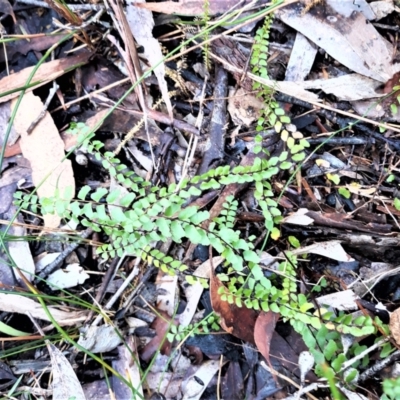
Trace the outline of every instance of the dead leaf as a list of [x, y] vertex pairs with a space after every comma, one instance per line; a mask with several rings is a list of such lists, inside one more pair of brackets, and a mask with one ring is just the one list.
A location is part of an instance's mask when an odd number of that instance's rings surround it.
[[215, 274], [215, 273], [212, 269], [210, 276], [210, 294], [212, 306], [214, 311], [220, 318], [220, 324], [223, 329], [229, 333], [249, 343], [255, 344], [254, 337], [254, 329], [257, 317], [257, 313], [253, 309], [249, 309], [245, 307], [239, 307], [235, 304], [230, 304], [226, 301], [222, 300], [218, 290], [223, 284]]
[[[29, 246], [29, 242], [25, 240], [11, 240], [8, 245], [10, 255], [21, 272], [30, 283], [33, 280], [35, 272], [35, 265], [33, 260], [31, 251]], [[10, 234], [21, 238], [26, 237], [27, 233], [24, 226], [13, 225], [10, 230]], [[16, 274], [17, 280], [25, 287], [19, 274]]]
[[62, 400], [71, 398], [72, 393], [75, 400], [84, 400], [86, 399], [82, 388], [73, 368], [70, 363], [60, 350], [50, 342], [47, 346], [51, 357], [53, 380], [52, 386], [53, 390], [53, 394], [52, 398], [55, 400]]
[[[33, 318], [41, 319], [50, 322], [50, 320], [40, 303], [33, 300], [25, 296], [20, 295], [0, 293], [0, 310], [5, 312], [25, 314], [29, 312]], [[86, 319], [88, 312], [86, 311], [62, 311], [53, 306], [49, 306], [48, 308], [53, 317], [60, 326], [69, 326], [74, 325]]]
[[127, 3], [126, 12], [127, 20], [131, 30], [132, 34], [139, 45], [143, 46], [144, 52], [144, 56], [149, 62], [151, 67], [155, 67], [153, 71], [157, 78], [164, 102], [168, 111], [169, 116], [173, 121], [173, 115], [172, 106], [165, 77], [165, 67], [162, 61], [164, 57], [161, 50], [159, 42], [153, 37], [154, 20], [151, 11], [136, 6], [141, 3], [146, 4], [145, 0], [141, 0], [134, 3]]
[[50, 287], [54, 290], [56, 290], [74, 287], [85, 282], [90, 276], [84, 271], [83, 267], [76, 263], [67, 265], [64, 269], [60, 269], [49, 275], [46, 281]]
[[[11, 102], [0, 104], [0, 145], [3, 146], [5, 137], [4, 136], [7, 130], [7, 126], [9, 122], [11, 115]], [[14, 145], [17, 141], [19, 137], [18, 133], [16, 132], [14, 127], [11, 127], [10, 133], [8, 137], [6, 149], [6, 153], [10, 146]], [[7, 157], [11, 155], [6, 155]]]
[[[368, 23], [365, 16], [357, 11], [352, 11], [350, 16], [343, 16], [327, 5], [321, 5], [301, 16], [302, 7], [298, 2], [281, 9], [278, 14], [282, 21], [294, 29], [300, 32], [310, 40], [323, 49], [331, 56], [345, 66], [358, 73], [384, 83], [391, 78], [394, 72], [392, 62], [393, 47], [379, 33], [372, 24]], [[325, 12], [321, 11], [324, 6]]]
[[[31, 82], [35, 82], [35, 86], [26, 89], [27, 92], [31, 91], [61, 76], [65, 73], [70, 71], [84, 64], [88, 61], [90, 54], [89, 52], [84, 52], [76, 56], [70, 57], [48, 62], [41, 65], [36, 72], [31, 81]], [[0, 93], [12, 92], [0, 98], [0, 103], [2, 103], [19, 96], [20, 92], [17, 90], [25, 86], [28, 79], [35, 67], [28, 67], [17, 73], [12, 74], [1, 79], [0, 82]]]
[[100, 326], [95, 326], [85, 327], [80, 329], [80, 336], [78, 342], [78, 344], [93, 353], [101, 353], [113, 350], [122, 343], [122, 339], [119, 333], [116, 328], [110, 325], [102, 325]]
[[18, 185], [21, 189], [23, 187], [32, 187], [31, 169], [26, 167], [22, 165], [18, 165], [6, 169], [2, 174], [0, 181], [0, 213], [4, 213], [8, 211], [13, 202], [14, 198], [14, 194]]
[[229, 93], [228, 106], [228, 110], [234, 123], [240, 125], [250, 126], [252, 122], [260, 116], [260, 110], [264, 109], [265, 105], [263, 101], [256, 97], [249, 94], [242, 88], [237, 90], [234, 88], [230, 88]]
[[387, 1], [374, 1], [370, 3], [370, 6], [372, 10], [376, 17], [377, 22], [378, 21], [383, 18], [385, 17], [394, 11], [395, 11], [395, 7], [394, 6], [393, 1], [389, 1], [385, 0]]
[[223, 399], [241, 399], [245, 398], [244, 391], [244, 379], [242, 371], [241, 366], [238, 361], [230, 361], [230, 362], [225, 375], [223, 378], [221, 386], [221, 394]]
[[308, 209], [302, 208], [300, 209], [286, 217], [282, 220], [282, 223], [286, 223], [291, 224], [306, 226], [313, 224], [314, 220], [306, 215], [308, 211]]
[[178, 275], [172, 276], [163, 272], [164, 271], [159, 270], [156, 281], [157, 292], [161, 293], [157, 296], [156, 304], [158, 309], [167, 313], [170, 317], [175, 314], [177, 300], [179, 296]]
[[[150, 11], [168, 14], [174, 14], [188, 16], [195, 16], [204, 14], [204, 0], [182, 0], [178, 2], [172, 1], [142, 3], [138, 2], [133, 2], [132, 4], [137, 7], [144, 8]], [[247, 4], [251, 3], [252, 0], [246, 0], [242, 1], [234, 0], [218, 0], [218, 1], [209, 1], [209, 15], [221, 14], [240, 4], [240, 9]], [[260, 6], [270, 2], [267, 0], [259, 0], [258, 5]]]
[[339, 292], [333, 293], [323, 296], [321, 296], [315, 299], [316, 301], [321, 307], [324, 306], [332, 307], [339, 310], [343, 310], [347, 311], [352, 310], [356, 310], [359, 308], [357, 304], [357, 300], [360, 300], [358, 296], [351, 290], [344, 290]]
[[359, 74], [347, 74], [339, 77], [328, 79], [321, 79], [310, 81], [306, 81], [302, 83], [297, 82], [306, 89], [321, 89], [327, 94], [334, 94], [339, 100], [348, 101], [354, 101], [366, 99], [377, 98], [385, 96], [385, 93], [379, 93], [377, 90], [383, 85], [378, 81]]
[[[114, 370], [123, 376], [129, 381], [133, 388], [139, 393], [134, 397], [139, 398], [141, 395], [144, 399], [139, 366], [136, 345], [136, 339], [134, 336], [130, 336], [124, 340], [124, 344], [118, 347], [118, 359], [112, 361], [112, 366]], [[127, 399], [132, 398], [132, 389], [123, 383], [117, 376], [113, 375], [112, 378], [112, 386], [114, 390], [115, 399]], [[132, 358], [132, 353], [136, 355], [135, 359]]]
[[[185, 296], [187, 300], [187, 304], [184, 311], [179, 315], [179, 324], [183, 326], [189, 325], [196, 311], [197, 306], [202, 294], [204, 290], [203, 285], [197, 281], [196, 283], [188, 285], [185, 289]], [[211, 266], [210, 260], [207, 260], [201, 264], [193, 273], [194, 276], [209, 279]], [[222, 262], [223, 258], [218, 256], [212, 258], [212, 265], [217, 265]]]
[[209, 360], [204, 362], [200, 368], [192, 375], [187, 383], [184, 388], [183, 392], [183, 396], [182, 400], [200, 400], [201, 396], [208, 386], [211, 380], [216, 373], [227, 361], [222, 362], [221, 364], [219, 360]]
[[[64, 196], [65, 188], [70, 188], [69, 198], [73, 197], [75, 193], [75, 182], [71, 162], [70, 160], [62, 160], [65, 156], [64, 149], [64, 144], [55, 125], [53, 120], [47, 111], [45, 116], [37, 125], [30, 135], [26, 130], [42, 111], [44, 105], [39, 98], [30, 92], [25, 94], [17, 111], [14, 123], [15, 130], [21, 135], [21, 140], [20, 144], [24, 157], [29, 160], [32, 170], [32, 178], [33, 182], [37, 188], [38, 197], [54, 197], [58, 188], [60, 196]], [[45, 226], [56, 228], [60, 224], [61, 218], [56, 215], [44, 215]], [[15, 99], [12, 104], [13, 109], [17, 103]]]
[[[172, 344], [166, 339], [166, 335], [169, 329], [170, 323], [170, 318], [166, 312], [162, 311], [157, 311], [159, 315], [158, 314], [150, 327], [156, 331], [156, 336], [152, 338], [140, 352], [140, 358], [146, 362], [150, 360], [159, 349], [162, 354], [170, 354]], [[163, 344], [161, 348], [160, 347], [162, 342]]]
[[271, 369], [273, 369], [272, 365], [270, 361], [270, 347], [272, 339], [275, 329], [276, 323], [280, 315], [271, 311], [265, 312], [261, 311], [256, 321], [254, 329], [254, 339], [257, 347], [266, 360]]
[[149, 372], [146, 377], [145, 384], [146, 388], [147, 388], [157, 395], [155, 398], [161, 398], [157, 396], [158, 393], [162, 393], [165, 399], [181, 399], [182, 377], [178, 376], [173, 372], [161, 371], [163, 372]]
[[316, 254], [338, 261], [346, 262], [355, 261], [352, 257], [345, 252], [339, 241], [331, 240], [333, 241], [322, 242], [318, 242], [308, 246], [292, 250], [292, 253], [296, 255], [300, 255], [309, 253]]
[[313, 43], [308, 40], [305, 36], [298, 32], [297, 32], [295, 41], [291, 52], [289, 61], [286, 69], [285, 80], [288, 81], [304, 81], [304, 80], [311, 70], [313, 64], [318, 50], [318, 47]]
[[400, 307], [390, 314], [390, 320], [389, 325], [392, 337], [393, 337], [398, 345], [400, 345]]
[[[54, 35], [50, 36], [43, 34], [43, 36], [31, 38], [28, 40], [19, 40], [11, 43], [7, 43], [7, 58], [10, 60], [14, 55], [19, 54], [26, 55], [30, 51], [41, 51], [46, 50], [56, 43], [60, 40], [58, 35]], [[0, 62], [5, 62], [5, 55], [3, 51], [0, 51]], [[0, 4], [0, 9], [2, 7]]]
[[352, 183], [354, 184], [346, 184], [346, 188], [352, 193], [363, 196], [368, 197], [373, 197], [377, 189], [376, 187], [364, 187], [357, 183]]

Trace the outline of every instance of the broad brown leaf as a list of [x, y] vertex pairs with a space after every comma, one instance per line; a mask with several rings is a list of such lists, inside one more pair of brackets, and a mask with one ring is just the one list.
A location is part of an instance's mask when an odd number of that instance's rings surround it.
[[390, 321], [389, 325], [392, 337], [393, 337], [398, 345], [400, 345], [400, 308], [399, 308], [390, 314]]
[[230, 304], [226, 301], [222, 300], [218, 290], [223, 284], [215, 274], [214, 269], [211, 267], [210, 282], [210, 293], [212, 306], [215, 313], [220, 316], [221, 320], [220, 323], [222, 328], [229, 333], [249, 343], [255, 344], [254, 337], [254, 329], [257, 316], [257, 312], [251, 309], [244, 307], [239, 308], [236, 304]]

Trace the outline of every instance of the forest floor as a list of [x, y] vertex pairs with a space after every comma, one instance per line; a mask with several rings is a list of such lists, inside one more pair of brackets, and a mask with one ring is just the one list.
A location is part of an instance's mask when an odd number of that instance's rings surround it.
[[65, 3], [60, 0], [0, 0], [0, 171], [0, 319], [0, 390], [2, 398], [34, 399], [251, 399], [400, 399], [400, 316], [397, 305], [400, 301], [400, 63], [399, 40], [400, 6], [399, 1], [334, 0], [300, 1], [200, 0], [120, 2], [116, 0]]

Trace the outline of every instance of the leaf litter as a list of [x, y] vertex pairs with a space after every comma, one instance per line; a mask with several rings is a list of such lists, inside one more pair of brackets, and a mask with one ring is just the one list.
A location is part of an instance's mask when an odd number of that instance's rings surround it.
[[[10, 137], [1, 137], [4, 154], [1, 177], [3, 226], [0, 307], [10, 325], [1, 326], [3, 333], [14, 326], [35, 336], [36, 328], [26, 321], [28, 316], [38, 319], [44, 330], [61, 333], [53, 324], [71, 328], [67, 356], [51, 344], [52, 386], [40, 376], [40, 370], [30, 370], [39, 386], [25, 391], [43, 390], [58, 399], [72, 392], [79, 398], [94, 398], [101, 393], [119, 398], [149, 398], [206, 399], [221, 395], [225, 398], [292, 398], [305, 394], [327, 397], [328, 390], [316, 377], [315, 359], [300, 336], [291, 327], [282, 313], [262, 310], [229, 296], [229, 285], [225, 283], [223, 257], [209, 251], [208, 244], [165, 241], [164, 255], [187, 267], [196, 283], [189, 287], [182, 276], [171, 276], [166, 266], [157, 271], [126, 246], [126, 254], [103, 261], [92, 248], [117, 239], [113, 233], [87, 229], [81, 213], [75, 222], [75, 231], [59, 230], [64, 218], [32, 209], [13, 218], [12, 196], [17, 190], [36, 191], [40, 199], [64, 194], [66, 203], [86, 184], [92, 192], [118, 188], [119, 198], [108, 199], [107, 210], [121, 223], [124, 218], [118, 204], [130, 194], [124, 191], [129, 182], [111, 175], [112, 163], [97, 159], [81, 141], [79, 120], [87, 133], [93, 128], [112, 159], [118, 154], [124, 160], [119, 172], [133, 171], [153, 185], [167, 186], [217, 166], [253, 165], [254, 133], [265, 106], [252, 90], [253, 81], [272, 87], [283, 111], [292, 118], [291, 134], [312, 144], [294, 180], [284, 171], [271, 180], [283, 217], [271, 239], [252, 186], [244, 182], [228, 183], [222, 190], [209, 187], [207, 193], [188, 193], [185, 205], [198, 205], [210, 211], [210, 220], [198, 217], [203, 230], [213, 229], [213, 219], [229, 213], [224, 204], [233, 196], [239, 203], [239, 211], [232, 221], [246, 240], [253, 234], [258, 251], [269, 243], [259, 270], [274, 282], [285, 276], [278, 270], [290, 247], [299, 262], [294, 279], [300, 294], [312, 296], [316, 315], [326, 306], [333, 313], [361, 310], [360, 318], [378, 315], [388, 322], [392, 338], [398, 341], [397, 307], [399, 210], [398, 171], [398, 114], [398, 42], [391, 28], [395, 27], [399, 10], [393, 2], [335, 1], [287, 2], [279, 7], [269, 35], [268, 78], [253, 75], [248, 65], [255, 33], [264, 17], [254, 17], [240, 35], [232, 35], [232, 18], [209, 36], [187, 26], [187, 22], [208, 27], [223, 20], [224, 14], [240, 9], [239, 18], [248, 14], [253, 2], [219, 1], [182, 1], [176, 2], [132, 2], [124, 10], [115, 3], [103, 13], [101, 4], [85, 15], [77, 8], [54, 8], [62, 21], [51, 21], [48, 9], [37, 15], [42, 31], [63, 30], [66, 21], [81, 27], [75, 33], [88, 49], [80, 50], [74, 41], [67, 40], [53, 58], [40, 66], [23, 93], [19, 105], [17, 99], [35, 67], [28, 57], [32, 50], [36, 56], [59, 43], [49, 35], [37, 39], [38, 27], [16, 6], [4, 1], [7, 18], [3, 23], [6, 36], [12, 35], [16, 23], [27, 23], [26, 40], [6, 45], [0, 61], [9, 64], [11, 75], [0, 75], [1, 125], [5, 133], [12, 112], [17, 105]], [[261, 130], [268, 156], [281, 155], [292, 138], [281, 141], [276, 128]], [[74, 349], [74, 338], [80, 330], [79, 344], [111, 366], [111, 379], [104, 380], [93, 359], [86, 365], [84, 352]], [[358, 384], [391, 361], [389, 353], [378, 362], [378, 352], [359, 367]], [[164, 54], [194, 35], [199, 35], [190, 52], [163, 61]], [[335, 388], [348, 398], [365, 398], [363, 389], [345, 385], [345, 373]], [[39, 259], [47, 266], [56, 263], [56, 270], [42, 282], [33, 275], [41, 273]], [[144, 80], [108, 116], [110, 107], [142, 76]], [[100, 215], [106, 208], [94, 194], [85, 206]], [[45, 110], [44, 103], [53, 80], [61, 86]], [[204, 57], [214, 60], [206, 75], [193, 66], [204, 63]], [[20, 352], [33, 356], [28, 339], [21, 338]], [[12, 353], [6, 345], [2, 361], [15, 365]], [[28, 135], [28, 126], [44, 111], [44, 117]], [[200, 242], [209, 243], [199, 232], [184, 228]], [[379, 384], [368, 383], [368, 392], [383, 393]], [[373, 335], [364, 335], [360, 345], [364, 351]], [[51, 319], [40, 299], [55, 295], [47, 305]], [[9, 268], [10, 263], [26, 273], [24, 278]], [[385, 302], [384, 311], [377, 312], [376, 301]], [[100, 51], [89, 40], [99, 41], [106, 51]], [[327, 345], [328, 353], [339, 343], [332, 340]], [[143, 226], [153, 217], [144, 215], [140, 218]], [[182, 235], [175, 224], [171, 235]], [[20, 377], [28, 384], [28, 374], [22, 373]], [[8, 235], [21, 239], [7, 242]], [[160, 237], [154, 234], [154, 249]], [[319, 139], [322, 150], [314, 150]], [[258, 10], [268, 5], [259, 1]], [[334, 337], [335, 329], [324, 334]], [[106, 28], [115, 25], [112, 34]]]

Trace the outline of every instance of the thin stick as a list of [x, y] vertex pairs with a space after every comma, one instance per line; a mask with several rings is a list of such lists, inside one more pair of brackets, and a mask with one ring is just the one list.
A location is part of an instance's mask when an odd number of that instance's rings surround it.
[[[106, 8], [101, 4], [82, 4], [80, 5], [70, 4], [65, 5], [71, 10], [74, 11], [78, 11], [83, 10], [81, 11], [90, 10], [95, 10], [95, 11]], [[25, 3], [23, 4], [33, 5], [44, 8], [52, 8], [46, 2], [38, 0], [18, 0], [19, 3]]]
[[[134, 267], [129, 275], [122, 284], [118, 290], [107, 303], [103, 308], [104, 312], [110, 309], [125, 290], [131, 282], [139, 273], [139, 265], [141, 261], [140, 253], [135, 262], [135, 263]], [[96, 326], [100, 323], [102, 319], [102, 315], [99, 315], [92, 324], [92, 326]], [[121, 264], [124, 259], [126, 255], [125, 253], [121, 258], [120, 263]]]
[[53, 84], [53, 85], [49, 92], [48, 96], [42, 110], [35, 120], [31, 123], [27, 130], [28, 135], [32, 133], [32, 132], [38, 124], [45, 116], [48, 109], [48, 107], [56, 92], [59, 88], [59, 86], [54, 79]]

